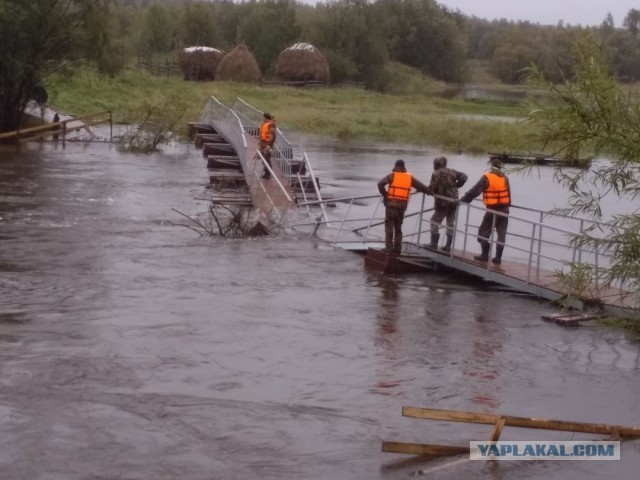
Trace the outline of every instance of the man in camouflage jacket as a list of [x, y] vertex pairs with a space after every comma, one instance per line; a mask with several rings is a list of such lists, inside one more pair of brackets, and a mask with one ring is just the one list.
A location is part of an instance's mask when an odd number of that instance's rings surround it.
[[458, 204], [447, 199], [458, 199], [458, 189], [466, 183], [468, 176], [463, 173], [447, 167], [447, 159], [442, 156], [434, 159], [433, 165], [434, 169], [429, 186], [434, 193], [434, 212], [430, 220], [431, 224], [431, 241], [427, 248], [437, 249], [440, 236], [438, 232], [442, 222], [446, 217], [447, 230], [446, 243], [442, 248], [443, 251], [450, 252], [453, 239], [455, 219]]

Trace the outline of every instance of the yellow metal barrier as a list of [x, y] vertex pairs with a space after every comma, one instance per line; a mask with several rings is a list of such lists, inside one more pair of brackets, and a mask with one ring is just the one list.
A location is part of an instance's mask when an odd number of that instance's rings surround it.
[[[20, 142], [33, 140], [49, 136], [61, 135], [63, 143], [65, 142], [67, 133], [87, 128], [91, 126], [106, 123], [110, 123], [110, 141], [112, 140], [113, 130], [112, 115], [111, 111], [103, 111], [80, 116], [69, 119], [34, 127], [26, 128], [4, 133], [0, 133], [0, 142], [11, 141], [16, 141]], [[75, 122], [80, 122], [80, 125], [69, 125]]]

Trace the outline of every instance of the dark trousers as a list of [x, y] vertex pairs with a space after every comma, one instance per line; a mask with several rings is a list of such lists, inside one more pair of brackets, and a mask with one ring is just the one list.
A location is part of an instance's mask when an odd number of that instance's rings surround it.
[[446, 217], [447, 235], [453, 235], [454, 233], [455, 218], [457, 209], [456, 206], [446, 205], [448, 206], [440, 207], [436, 208], [430, 220], [431, 224], [431, 235], [438, 235], [439, 226]]
[[389, 204], [386, 208], [385, 213], [385, 248], [393, 251], [397, 253], [401, 253], [402, 237], [402, 225], [406, 208], [405, 206], [398, 206]]
[[506, 236], [508, 224], [508, 218], [500, 215], [496, 215], [492, 212], [497, 212], [509, 214], [509, 206], [499, 206], [497, 207], [487, 208], [478, 231], [478, 242], [481, 244], [488, 244], [494, 225], [494, 217], [495, 219], [495, 230], [498, 244], [503, 245], [506, 239]]
[[[269, 167], [272, 167], [271, 159], [272, 153], [272, 147], [265, 143], [260, 142], [259, 147], [260, 152], [264, 158]], [[268, 170], [264, 167], [264, 174], [269, 174]]]

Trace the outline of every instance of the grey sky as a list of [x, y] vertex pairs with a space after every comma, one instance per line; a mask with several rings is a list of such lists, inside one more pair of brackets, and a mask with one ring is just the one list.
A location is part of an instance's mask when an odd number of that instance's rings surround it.
[[[459, 9], [462, 13], [488, 19], [528, 20], [533, 23], [556, 25], [560, 19], [566, 24], [589, 26], [600, 25], [606, 17], [608, 13], [612, 14], [616, 26], [621, 27], [624, 19], [629, 10], [633, 8], [640, 9], [640, 0], [499, 0], [435, 0], [439, 3], [453, 10]], [[298, 0], [304, 3], [315, 4], [319, 2], [330, 2], [334, 0]]]
[[488, 19], [494, 19], [505, 18], [511, 20], [527, 20], [533, 23], [556, 25], [560, 19], [566, 24], [589, 26], [601, 24], [609, 11], [612, 15], [616, 26], [620, 27], [628, 11], [632, 8], [640, 9], [640, 0], [615, 0], [611, 1], [595, 0], [435, 0], [442, 5], [454, 10], [459, 9], [462, 13]]

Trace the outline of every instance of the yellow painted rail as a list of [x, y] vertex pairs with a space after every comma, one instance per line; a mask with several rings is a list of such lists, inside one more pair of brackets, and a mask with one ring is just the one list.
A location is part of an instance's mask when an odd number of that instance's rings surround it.
[[89, 128], [94, 125], [109, 123], [110, 127], [110, 140], [112, 139], [113, 131], [113, 123], [111, 111], [103, 111], [80, 116], [43, 125], [16, 130], [8, 132], [0, 133], [0, 142], [5, 142], [16, 141], [20, 142], [29, 141], [49, 136], [61, 136], [64, 143], [67, 133]]
[[[640, 438], [640, 427], [594, 423], [568, 421], [529, 417], [519, 417], [507, 415], [476, 412], [423, 408], [406, 406], [402, 410], [402, 415], [411, 418], [492, 425], [494, 425], [488, 441], [498, 441], [504, 427], [513, 427], [608, 435], [613, 439]], [[382, 441], [382, 452], [400, 453], [425, 456], [435, 456], [456, 455], [470, 452], [469, 446], [461, 446]]]

